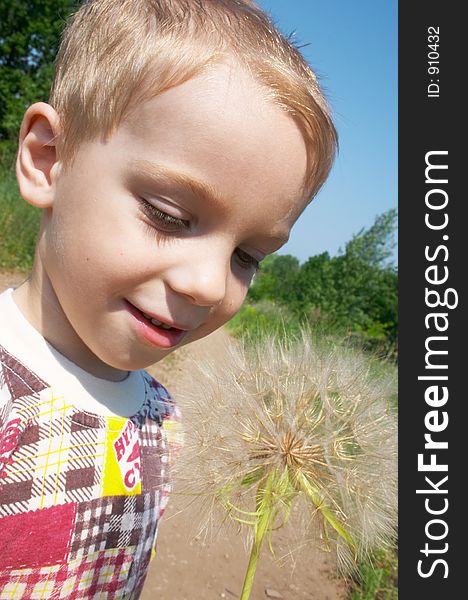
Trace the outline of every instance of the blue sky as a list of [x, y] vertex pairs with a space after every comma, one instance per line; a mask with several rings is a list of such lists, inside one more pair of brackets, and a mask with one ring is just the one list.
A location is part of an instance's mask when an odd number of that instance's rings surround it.
[[327, 251], [334, 256], [359, 229], [371, 225], [377, 215], [397, 206], [397, 0], [258, 0], [258, 4], [270, 14], [281, 31], [286, 34], [295, 33], [296, 44], [310, 44], [301, 50], [306, 59], [319, 76], [321, 84], [331, 105], [340, 140], [340, 152], [328, 182], [294, 227], [290, 240], [280, 252], [296, 255], [302, 262], [312, 255]]

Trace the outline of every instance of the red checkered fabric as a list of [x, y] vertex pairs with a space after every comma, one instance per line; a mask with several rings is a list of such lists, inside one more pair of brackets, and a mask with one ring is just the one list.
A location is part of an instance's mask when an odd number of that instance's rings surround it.
[[124, 549], [113, 549], [87, 556], [85, 560], [76, 560], [68, 563], [39, 568], [14, 570], [0, 574], [0, 596], [1, 600], [20, 598], [30, 600], [55, 598], [60, 599], [75, 600], [93, 598], [107, 599], [118, 598], [128, 598], [125, 594], [126, 581], [132, 562], [132, 555]]
[[[105, 417], [88, 413], [73, 406], [64, 394], [57, 394], [53, 388], [32, 372], [16, 357], [0, 345], [0, 600], [39, 599], [136, 599], [141, 592], [156, 539], [158, 525], [171, 489], [167, 469], [177, 430], [177, 413], [167, 390], [147, 374], [142, 374], [144, 395], [139, 412], [130, 418]], [[130, 468], [131, 487], [124, 485]], [[121, 453], [114, 451], [117, 443], [122, 445]]]

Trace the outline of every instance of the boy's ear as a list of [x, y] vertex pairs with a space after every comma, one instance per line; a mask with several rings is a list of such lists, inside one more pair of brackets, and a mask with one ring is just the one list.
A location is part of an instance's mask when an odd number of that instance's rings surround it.
[[25, 113], [21, 127], [19, 139], [19, 148], [16, 163], [16, 174], [21, 195], [28, 203], [40, 208], [47, 208], [52, 206], [55, 192], [55, 182], [58, 169], [55, 140], [59, 130], [59, 117], [53, 107], [43, 102], [32, 104]]

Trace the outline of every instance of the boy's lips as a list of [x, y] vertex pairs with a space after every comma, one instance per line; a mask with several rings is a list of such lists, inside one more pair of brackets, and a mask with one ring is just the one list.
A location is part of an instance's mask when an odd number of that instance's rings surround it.
[[151, 313], [144, 312], [126, 300], [126, 305], [129, 312], [135, 320], [140, 334], [153, 345], [162, 348], [170, 348], [178, 344], [188, 332], [188, 328], [177, 325], [165, 319], [162, 319]]

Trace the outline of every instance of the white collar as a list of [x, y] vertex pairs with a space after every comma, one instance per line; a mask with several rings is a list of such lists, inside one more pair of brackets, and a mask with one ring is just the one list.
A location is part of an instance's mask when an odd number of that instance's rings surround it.
[[99, 378], [82, 369], [59, 352], [30, 324], [14, 301], [11, 288], [0, 294], [0, 345], [41, 379], [53, 388], [54, 395], [60, 394], [67, 398], [67, 401], [78, 409], [104, 416], [131, 416], [137, 413], [144, 401], [144, 388], [143, 371], [134, 371], [123, 381], [115, 382]]

